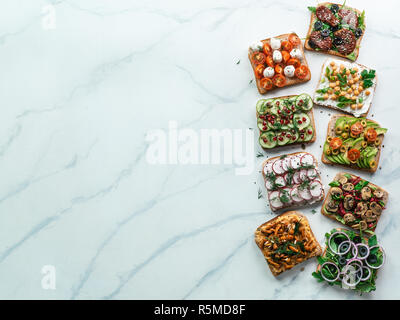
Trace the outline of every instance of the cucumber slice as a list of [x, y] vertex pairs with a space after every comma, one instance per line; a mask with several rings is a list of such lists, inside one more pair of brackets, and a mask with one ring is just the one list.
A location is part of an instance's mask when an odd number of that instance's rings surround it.
[[[314, 130], [312, 126], [311, 125], [305, 128], [304, 138], [304, 141], [310, 141], [314, 136]], [[308, 133], [309, 130], [312, 133]]]
[[[277, 140], [273, 140], [274, 137], [276, 137], [274, 133], [273, 132], [270, 132], [266, 133], [262, 133], [264, 134], [260, 135], [259, 142], [261, 146], [262, 147], [268, 149], [274, 148], [277, 144]], [[264, 140], [265, 138], [265, 142]]]
[[257, 101], [256, 107], [257, 113], [261, 115], [266, 113], [266, 107], [265, 103], [266, 99], [261, 99]]
[[296, 100], [296, 107], [304, 111], [309, 111], [313, 106], [313, 102], [311, 98], [308, 94], [302, 94], [298, 96]]
[[[264, 120], [260, 119], [258, 119], [257, 124], [258, 127], [260, 131], [265, 132], [270, 130], [270, 128], [268, 123], [267, 121], [266, 125], [263, 124]], [[266, 129], [263, 128], [266, 127]]]
[[[308, 115], [304, 113], [298, 113], [294, 115], [293, 120], [294, 121], [296, 122], [296, 126], [301, 130], [309, 126], [311, 122], [311, 121]], [[301, 121], [301, 123], [298, 122]]]
[[282, 146], [287, 144], [290, 143], [290, 139], [288, 137], [284, 136], [282, 136], [280, 135], [277, 140], [278, 140], [278, 145]]
[[[298, 141], [299, 137], [300, 136], [298, 132], [294, 132], [296, 133], [291, 133], [290, 143], [294, 143]], [[296, 139], [293, 139], [293, 135], [295, 138]]]

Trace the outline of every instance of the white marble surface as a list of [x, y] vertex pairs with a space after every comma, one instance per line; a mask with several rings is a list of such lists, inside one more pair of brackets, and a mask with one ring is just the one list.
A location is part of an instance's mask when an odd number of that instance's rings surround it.
[[[146, 160], [146, 134], [153, 129], [167, 128], [169, 121], [176, 120], [180, 128], [238, 129], [255, 128], [255, 103], [260, 97], [253, 83], [249, 83], [253, 76], [247, 57], [247, 47], [252, 41], [292, 31], [305, 36], [309, 21], [308, 5], [316, 5], [315, 1], [242, 1], [214, 0], [192, 1], [175, 0], [157, 1], [106, 0], [24, 1], [2, 0], [0, 15], [0, 271], [0, 299], [49, 299], [237, 299], [400, 299], [400, 256], [400, 216], [396, 209], [400, 196], [398, 80], [400, 42], [399, 1], [386, 2], [351, 0], [348, 4], [366, 10], [367, 29], [358, 61], [377, 70], [379, 81], [370, 116], [388, 128], [379, 170], [370, 179], [390, 192], [389, 205], [377, 228], [378, 237], [387, 250], [388, 260], [379, 276], [376, 293], [361, 297], [349, 292], [319, 284], [310, 276], [317, 262], [312, 260], [275, 280], [253, 240], [253, 232], [257, 226], [273, 217], [263, 199], [257, 199], [257, 191], [261, 184], [259, 168], [263, 158], [255, 158], [255, 170], [249, 175], [236, 175], [234, 165], [151, 165]], [[306, 84], [282, 90], [272, 95], [313, 93], [325, 55], [305, 52], [312, 71], [312, 80]], [[316, 108], [318, 140], [306, 149], [320, 157], [330, 110]], [[308, 208], [304, 210], [318, 239], [322, 240], [325, 232], [339, 225]], [[55, 266], [56, 286], [55, 290], [42, 288], [42, 268], [46, 265]], [[325, 186], [339, 169], [321, 165]], [[49, 17], [48, 4], [54, 5], [56, 17], [54, 28], [43, 20]], [[255, 144], [254, 155], [261, 149]]]

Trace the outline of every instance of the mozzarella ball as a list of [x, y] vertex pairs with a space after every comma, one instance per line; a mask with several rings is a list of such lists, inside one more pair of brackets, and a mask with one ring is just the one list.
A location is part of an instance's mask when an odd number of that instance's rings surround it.
[[263, 73], [264, 77], [271, 78], [273, 77], [275, 73], [274, 68], [270, 67], [266, 67], [268, 68], [264, 69]]
[[301, 50], [294, 48], [296, 49], [291, 50], [290, 54], [292, 58], [294, 58], [301, 59], [302, 57]]
[[263, 43], [260, 41], [259, 41], [252, 43], [250, 46], [250, 48], [254, 51], [258, 51], [262, 50], [263, 46]]
[[276, 63], [280, 63], [282, 60], [282, 55], [280, 51], [278, 50], [274, 50], [273, 53], [273, 61]]
[[281, 47], [281, 40], [276, 38], [271, 38], [270, 43], [272, 49], [275, 50], [280, 49]]
[[284, 68], [284, 74], [285, 76], [290, 78], [294, 76], [295, 72], [295, 69], [293, 65], [289, 65]]

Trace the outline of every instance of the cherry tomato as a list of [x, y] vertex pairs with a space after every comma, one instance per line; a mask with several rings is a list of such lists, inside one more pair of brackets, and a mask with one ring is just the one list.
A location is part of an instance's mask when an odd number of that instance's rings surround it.
[[258, 64], [255, 69], [255, 74], [256, 78], [260, 79], [263, 78], [263, 74], [265, 67], [263, 64]]
[[283, 50], [290, 52], [293, 48], [293, 44], [291, 42], [287, 41], [282, 41], [281, 46]]
[[256, 51], [258, 52], [254, 52], [251, 57], [254, 64], [258, 65], [259, 64], [264, 64], [266, 60], [266, 57], [264, 53], [260, 52]]
[[266, 61], [267, 65], [270, 67], [274, 68], [275, 64], [273, 60], [272, 56], [267, 56]]
[[301, 65], [301, 66], [295, 69], [295, 76], [300, 79], [305, 79], [309, 73], [309, 70], [307, 66], [303, 65]]
[[284, 65], [282, 63], [278, 63], [275, 67], [275, 73], [278, 74], [283, 74], [284, 72]]
[[335, 150], [339, 149], [342, 145], [342, 140], [340, 139], [341, 138], [336, 137], [332, 138], [332, 139], [329, 144], [331, 149], [334, 150]]
[[284, 75], [280, 74], [276, 74], [273, 78], [273, 82], [276, 87], [281, 87], [285, 86], [286, 82], [286, 79]]
[[260, 81], [260, 86], [266, 90], [268, 90], [272, 89], [273, 85], [273, 83], [271, 79], [269, 78], [262, 78]]
[[375, 129], [374, 128], [370, 128], [366, 130], [365, 136], [368, 142], [373, 142], [375, 141], [377, 137], [377, 133]]
[[294, 46], [298, 46], [301, 42], [300, 38], [295, 34], [290, 34], [288, 38], [289, 42]]
[[360, 123], [362, 122], [357, 122], [353, 124], [350, 129], [352, 134], [355, 136], [357, 136], [361, 134], [364, 128], [362, 124]]
[[270, 43], [265, 42], [263, 46], [263, 50], [265, 55], [267, 56], [272, 55], [272, 50], [270, 45], [268, 44]]
[[360, 151], [357, 149], [350, 149], [347, 154], [348, 159], [351, 161], [356, 161], [360, 156]]
[[288, 61], [291, 57], [289, 52], [287, 51], [281, 51], [282, 57], [283, 62], [285, 63], [289, 62]]
[[300, 67], [301, 64], [299, 59], [295, 58], [292, 58], [288, 60], [287, 65], [292, 65], [296, 68]]

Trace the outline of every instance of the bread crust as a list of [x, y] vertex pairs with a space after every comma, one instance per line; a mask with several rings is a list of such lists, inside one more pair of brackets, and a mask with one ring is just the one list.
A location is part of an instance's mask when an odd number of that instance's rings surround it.
[[[313, 257], [318, 256], [322, 254], [322, 248], [316, 239], [314, 233], [313, 233], [308, 220], [304, 215], [299, 212], [295, 211], [288, 211], [264, 223], [257, 228], [255, 232], [255, 241], [257, 245], [263, 254], [266, 259], [267, 257], [268, 250], [264, 251], [264, 245], [265, 235], [262, 234], [261, 228], [267, 225], [273, 225], [277, 222], [284, 220], [288, 216], [295, 216], [299, 218], [304, 222], [304, 226], [306, 229], [309, 237], [308, 241], [312, 241], [312, 243], [316, 245], [314, 250], [308, 254], [305, 258], [303, 262]], [[277, 270], [267, 259], [266, 260], [271, 272], [275, 277], [290, 269], [281, 270]], [[302, 262], [298, 262], [294, 265], [300, 264]]]
[[[317, 201], [312, 204], [307, 203], [307, 204], [294, 205], [275, 210], [270, 206], [271, 211], [276, 212], [282, 211], [285, 210], [290, 210], [301, 207], [305, 207], [320, 202], [324, 199], [325, 195], [325, 191], [323, 187], [322, 189], [322, 195], [321, 200]], [[321, 177], [318, 171], [318, 161], [316, 157], [310, 153], [306, 152], [302, 151], [304, 152], [298, 152], [287, 154], [285, 155], [288, 156], [293, 156], [299, 154], [310, 154], [315, 159], [316, 163], [315, 168], [317, 172], [318, 177], [322, 184], [322, 182]], [[264, 185], [265, 183], [267, 178], [266, 177], [263, 169], [268, 162], [274, 161], [277, 159], [281, 157], [282, 156], [275, 156], [277, 157], [270, 158], [263, 161], [261, 168], [262, 175], [264, 180]]]
[[[308, 75], [303, 79], [299, 79], [295, 77], [291, 78], [286, 77], [286, 84], [282, 88], [306, 82], [310, 80], [311, 80], [311, 70]], [[261, 87], [260, 84], [260, 80], [262, 80], [255, 77], [257, 88], [260, 94], [265, 94], [281, 88], [277, 87], [273, 87], [271, 90], [267, 90]], [[304, 50], [302, 45], [300, 43], [299, 48], [302, 54], [302, 57], [303, 65], [307, 66], [310, 71], [305, 55]], [[251, 56], [254, 51], [250, 48], [249, 47], [248, 53], [248, 57], [252, 67], [254, 73], [255, 69], [255, 65], [252, 60]], [[293, 32], [294, 33], [290, 33], [284, 34], [274, 37], [283, 40], [287, 40], [289, 35], [292, 34], [297, 34]], [[271, 38], [268, 38], [260, 41], [265, 42], [271, 43], [270, 42]]]
[[[353, 52], [355, 53], [355, 59], [353, 60], [348, 58], [344, 55], [336, 51], [332, 50], [322, 51], [324, 50], [316, 50], [312, 48], [309, 44], [310, 35], [311, 35], [314, 23], [316, 22], [317, 18], [315, 13], [311, 12], [311, 14], [310, 23], [305, 42], [304, 46], [306, 50], [324, 53], [340, 57], [347, 59], [351, 61], [356, 61], [358, 58], [362, 39], [365, 33], [366, 27], [362, 35], [356, 40], [356, 44], [355, 49]], [[317, 7], [320, 6], [324, 6], [329, 5], [334, 3], [329, 2], [325, 2], [323, 3], [319, 3]], [[348, 6], [344, 6], [346, 7], [353, 10], [357, 12], [357, 14], [362, 14], [362, 12], [355, 8], [350, 7]], [[364, 24], [366, 26], [365, 21]], [[341, 5], [338, 6], [342, 7]]]
[[[321, 82], [321, 80], [324, 74], [324, 68], [325, 64], [328, 59], [324, 62], [324, 63], [321, 68], [321, 72], [318, 83], [317, 83], [313, 98], [313, 103], [319, 106], [319, 107], [323, 107], [335, 110], [339, 110], [340, 111], [353, 116], [353, 117], [357, 117], [354, 114], [348, 111], [332, 105], [321, 105], [315, 100], [316, 90], [318, 90], [318, 88]], [[370, 110], [372, 105], [372, 100], [366, 112], [359, 115], [361, 116], [358, 117], [366, 117], [368, 114]], [[375, 79], [376, 83], [374, 87], [374, 94], [375, 96], [376, 88], [378, 83], [378, 79], [377, 75], [375, 75]], [[364, 68], [370, 69], [370, 68], [358, 63], [352, 61], [352, 63]], [[348, 62], [347, 60], [339, 59], [336, 60], [341, 61]]]
[[[375, 157], [375, 160], [376, 164], [375, 168], [365, 169], [367, 168], [361, 168], [354, 164], [348, 164], [350, 165], [344, 164], [334, 163], [327, 159], [325, 156], [324, 152], [322, 152], [321, 160], [324, 164], [331, 165], [336, 165], [344, 167], [349, 168], [349, 167], [354, 169], [372, 173], [376, 172], [377, 169], [379, 164], [380, 157], [382, 145], [382, 143], [377, 147], [378, 151]], [[338, 114], [340, 115], [333, 115], [330, 120], [328, 124], [327, 133], [327, 137], [331, 135], [330, 133], [334, 133], [334, 126], [337, 118], [342, 117], [356, 118], [353, 116], [342, 114]], [[379, 125], [379, 123], [373, 120], [369, 119], [367, 119], [367, 120], [375, 123]], [[383, 142], [383, 137], [382, 140]]]
[[[340, 223], [335, 217], [335, 213], [329, 214], [325, 211], [325, 207], [327, 203], [331, 200], [331, 192], [332, 186], [328, 191], [325, 199], [321, 207], [321, 213], [325, 216], [331, 219]], [[382, 199], [386, 207], [386, 205], [388, 201], [389, 193], [384, 189], [369, 181], [368, 181], [370, 185], [371, 185], [380, 189], [384, 192], [384, 195]], [[359, 176], [346, 172], [340, 172], [338, 173], [337, 173], [333, 180], [334, 181], [338, 180], [342, 175], [346, 174], [351, 175], [352, 178], [355, 178]], [[377, 219], [376, 226], [372, 229], [369, 230], [374, 231], [375, 231], [379, 221], [380, 217]], [[352, 228], [352, 229], [357, 231], [359, 229], [356, 229]], [[351, 226], [346, 224], [346, 226], [351, 227]]]
[[[309, 144], [315, 142], [317, 137], [315, 122], [313, 110], [314, 108], [313, 106], [309, 111], [305, 112], [303, 113], [305, 113], [310, 117], [311, 125], [314, 131], [314, 135], [312, 139], [308, 141], [303, 141], [291, 143], [283, 145], [278, 145], [278, 143], [275, 147], [271, 148], [265, 148], [260, 145], [261, 148], [266, 151], [271, 150], [278, 149], [276, 148], [286, 147], [304, 144]], [[299, 95], [286, 95], [288, 96], [283, 96], [272, 98], [275, 99], [284, 99], [294, 97]], [[259, 136], [261, 136], [262, 132], [263, 131], [259, 130]], [[256, 117], [258, 120], [258, 114], [256, 110]]]

